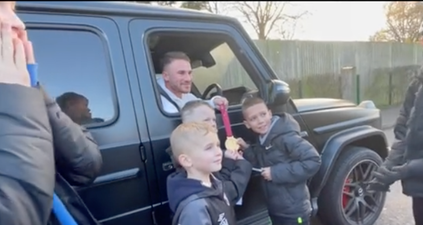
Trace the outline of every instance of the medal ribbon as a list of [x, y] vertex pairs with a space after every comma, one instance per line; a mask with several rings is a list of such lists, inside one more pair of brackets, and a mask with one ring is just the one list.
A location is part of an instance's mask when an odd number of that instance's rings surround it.
[[222, 117], [223, 123], [225, 127], [226, 136], [228, 137], [232, 137], [233, 136], [231, 128], [231, 126], [229, 118], [228, 113], [224, 105], [220, 105], [220, 109]]

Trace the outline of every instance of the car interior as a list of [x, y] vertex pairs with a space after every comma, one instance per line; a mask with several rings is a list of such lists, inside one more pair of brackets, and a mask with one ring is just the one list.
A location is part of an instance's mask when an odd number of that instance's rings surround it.
[[[211, 68], [216, 65], [216, 61], [211, 54], [211, 51], [223, 44], [229, 41], [222, 35], [216, 34], [188, 33], [162, 32], [151, 34], [148, 38], [148, 44], [151, 54], [152, 62], [154, 67], [157, 80], [162, 79], [161, 75], [162, 71], [161, 64], [161, 59], [164, 54], [171, 51], [180, 51], [186, 53], [190, 58], [193, 71], [193, 75], [195, 78], [196, 68]], [[198, 87], [193, 81], [191, 92], [195, 96], [206, 100], [211, 98], [216, 95], [223, 96], [228, 99], [230, 105], [237, 105], [241, 103], [244, 98], [257, 94], [257, 90], [253, 90], [247, 87], [243, 86], [222, 89], [221, 84], [217, 83], [210, 83], [205, 90], [201, 93]], [[166, 94], [158, 87], [160, 93], [166, 97]]]

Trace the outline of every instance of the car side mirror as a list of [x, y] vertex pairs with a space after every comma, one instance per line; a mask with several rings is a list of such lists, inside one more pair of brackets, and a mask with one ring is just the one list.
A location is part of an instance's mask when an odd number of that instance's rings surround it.
[[267, 86], [268, 104], [274, 106], [279, 106], [283, 105], [287, 103], [290, 97], [290, 91], [289, 84], [283, 81], [274, 79], [269, 82]]

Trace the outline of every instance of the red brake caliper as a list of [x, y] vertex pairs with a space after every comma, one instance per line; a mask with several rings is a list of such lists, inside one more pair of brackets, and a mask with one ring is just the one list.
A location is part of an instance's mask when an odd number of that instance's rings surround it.
[[[343, 192], [350, 192], [350, 187], [351, 186], [347, 185], [351, 183], [351, 179], [349, 178], [348, 177], [345, 181], [343, 189]], [[342, 197], [342, 205], [344, 209], [347, 205], [349, 200], [349, 196], [345, 194], [343, 194]]]

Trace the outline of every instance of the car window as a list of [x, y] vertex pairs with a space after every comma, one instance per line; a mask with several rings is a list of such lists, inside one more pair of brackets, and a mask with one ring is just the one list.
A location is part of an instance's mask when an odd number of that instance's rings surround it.
[[69, 115], [74, 121], [83, 124], [92, 124], [101, 123], [113, 119], [115, 115], [115, 109], [113, 101], [111, 77], [108, 60], [102, 39], [96, 34], [88, 31], [64, 30], [36, 29], [29, 29], [28, 34], [30, 39], [33, 43], [36, 59], [39, 66], [39, 80], [51, 97], [56, 98], [63, 111]]
[[[246, 87], [250, 89], [257, 89], [251, 78], [237, 58], [230, 46], [225, 42], [213, 49], [210, 53], [215, 60], [216, 64], [210, 68], [200, 67], [193, 70], [193, 81], [201, 93], [211, 84], [215, 83], [219, 84], [222, 88], [224, 90], [240, 87]], [[240, 104], [240, 101], [230, 101], [231, 105]]]

